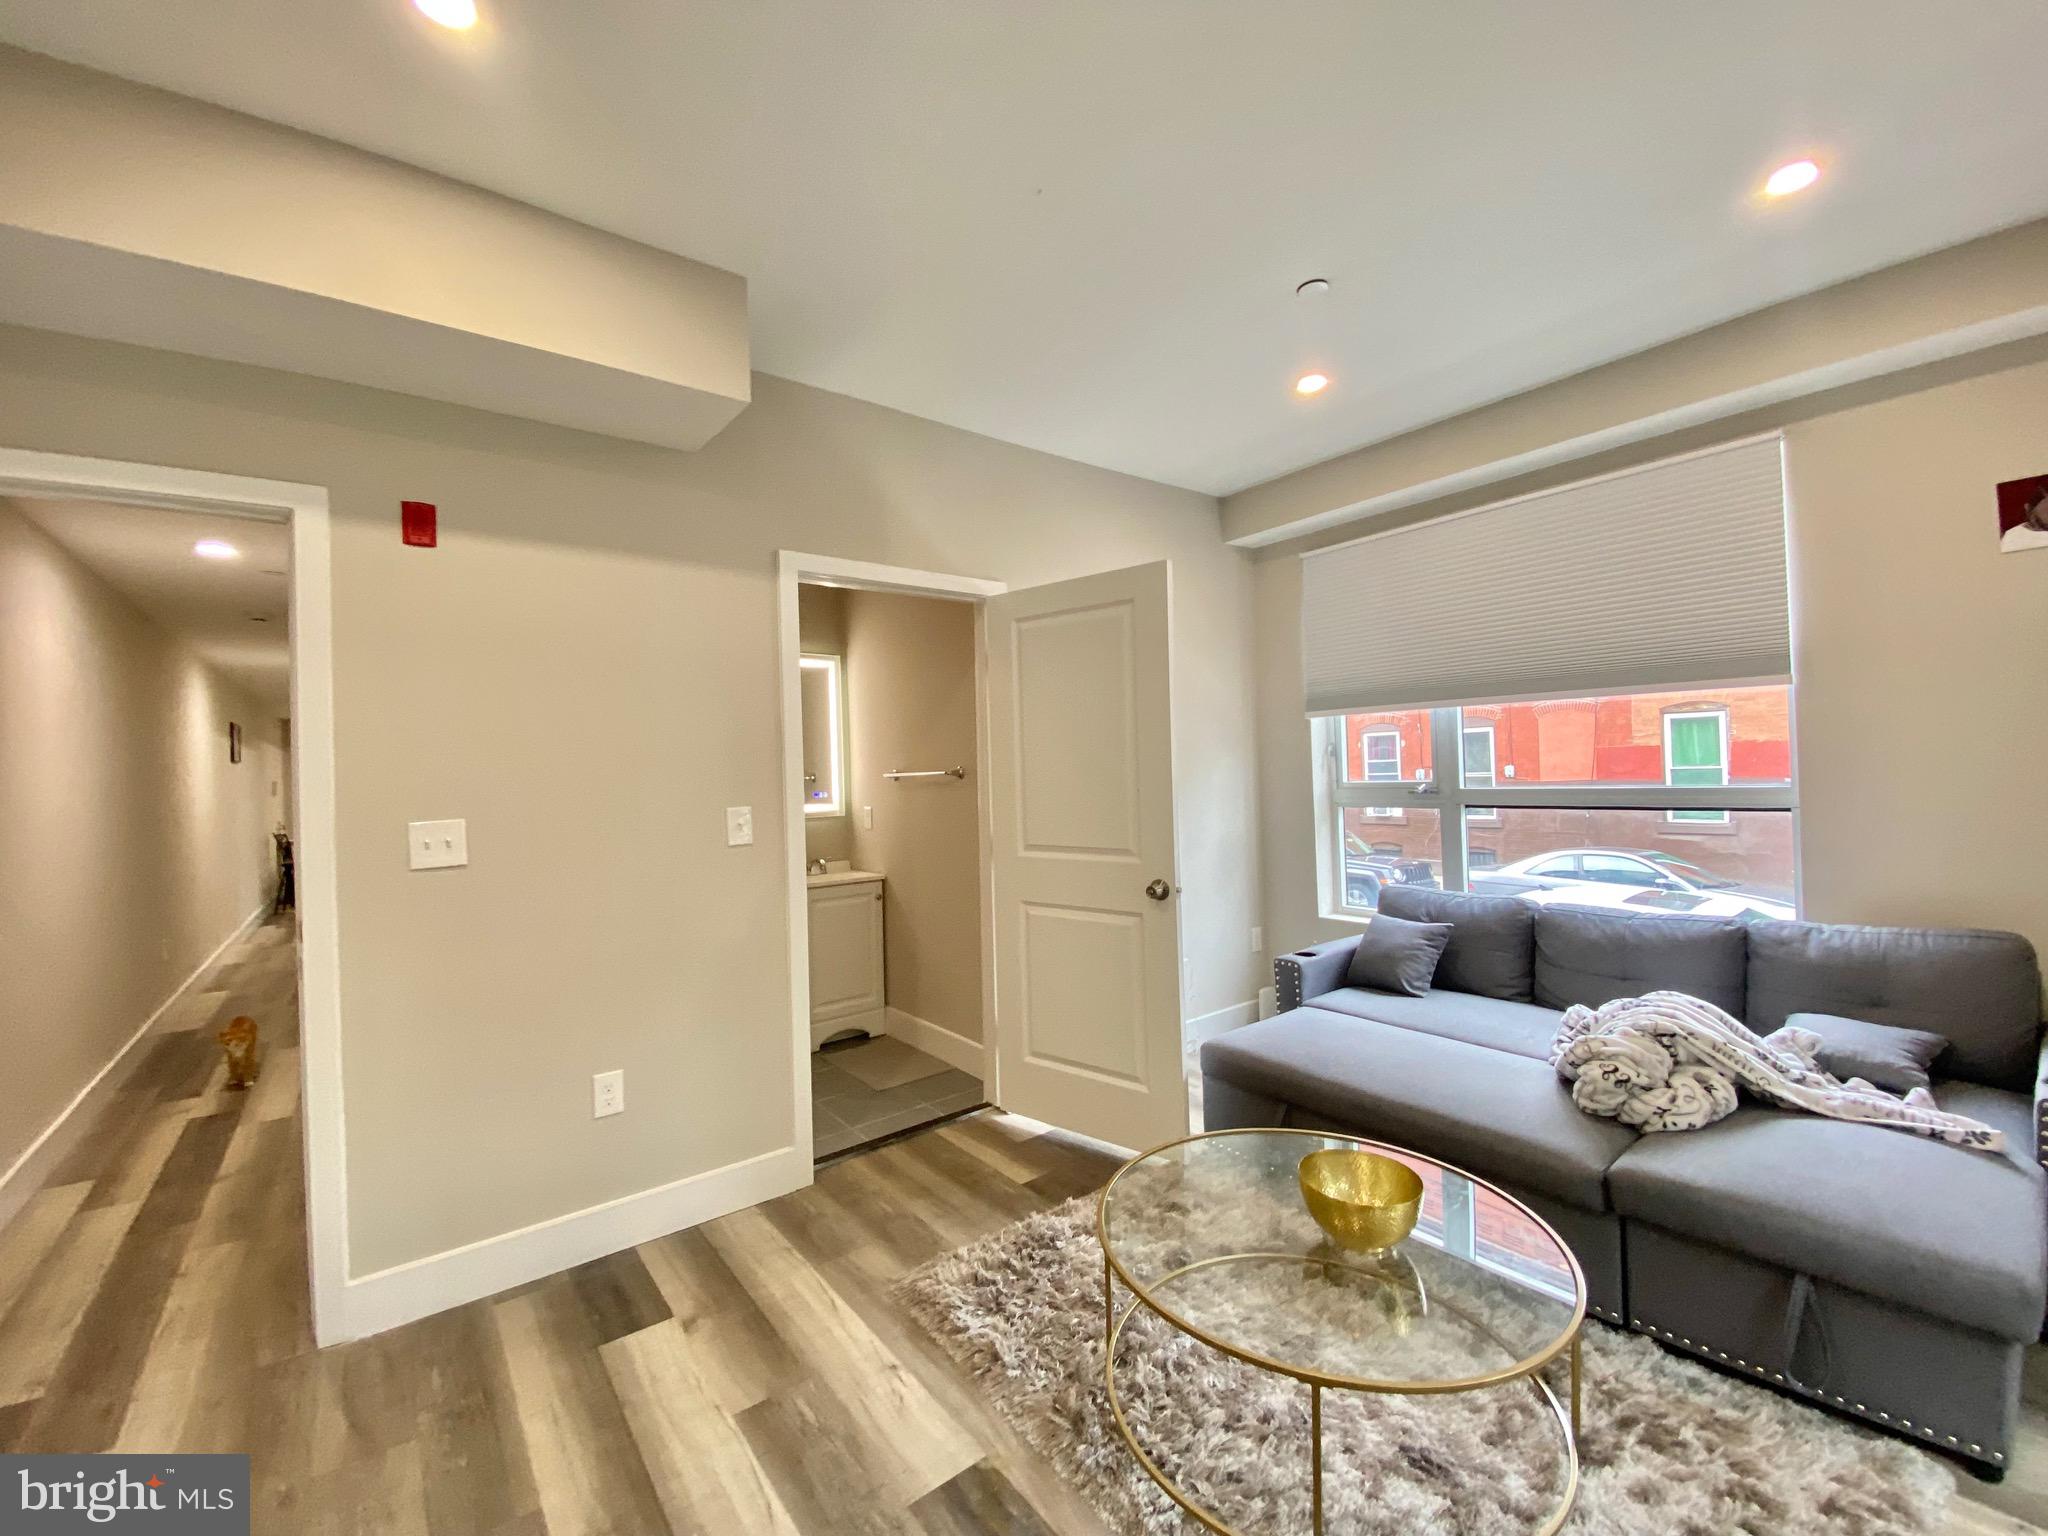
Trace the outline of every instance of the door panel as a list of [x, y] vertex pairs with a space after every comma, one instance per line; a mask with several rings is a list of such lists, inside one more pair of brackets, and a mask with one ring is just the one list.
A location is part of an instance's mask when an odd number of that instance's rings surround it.
[[1023, 987], [1017, 1004], [1023, 1035], [1023, 1061], [1033, 1065], [1084, 1071], [1141, 1088], [1148, 1087], [1144, 1043], [1144, 964], [1142, 920], [1133, 914], [1024, 903], [1021, 938]]
[[1021, 619], [1015, 625], [1014, 687], [1016, 691], [1022, 847], [1033, 852], [1063, 852], [1134, 859], [1139, 858], [1138, 793], [1135, 744], [1138, 732], [1131, 686], [1135, 665], [1130, 606], [1114, 605]]
[[1169, 670], [1170, 572], [1163, 562], [991, 598], [987, 615], [999, 1100], [1006, 1109], [1124, 1146], [1145, 1147], [1185, 1134], [1187, 1118], [1181, 1047], [1178, 898], [1175, 875]]

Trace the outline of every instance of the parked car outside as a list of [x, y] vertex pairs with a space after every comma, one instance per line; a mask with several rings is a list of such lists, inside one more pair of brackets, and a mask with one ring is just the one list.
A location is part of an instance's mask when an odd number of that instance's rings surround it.
[[1435, 867], [1427, 861], [1365, 850], [1353, 840], [1348, 840], [1344, 863], [1346, 905], [1357, 908], [1377, 909], [1379, 890], [1388, 885], [1403, 885], [1435, 888], [1440, 884]]
[[1797, 916], [1794, 906], [1776, 897], [1743, 889], [1739, 884], [1673, 855], [1647, 849], [1579, 848], [1537, 854], [1472, 876], [1471, 889], [1477, 893], [1514, 895], [1536, 902], [1684, 912], [1700, 915], [1790, 920]]

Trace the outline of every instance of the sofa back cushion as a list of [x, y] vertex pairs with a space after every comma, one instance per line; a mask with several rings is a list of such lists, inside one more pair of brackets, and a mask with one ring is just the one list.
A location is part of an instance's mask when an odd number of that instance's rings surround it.
[[2034, 1079], [2040, 1030], [2041, 982], [2035, 952], [2026, 939], [2012, 933], [1765, 921], [1750, 926], [1748, 955], [1749, 1025], [1767, 1034], [1797, 1012], [1823, 1013], [1934, 1033], [1951, 1041], [1939, 1064], [1942, 1074], [2010, 1090], [2029, 1090]]
[[1533, 966], [1535, 935], [1535, 908], [1520, 898], [1478, 895], [1390, 884], [1380, 892], [1379, 912], [1405, 920], [1450, 925], [1454, 932], [1439, 961], [1433, 984], [1437, 988], [1522, 1003], [1533, 1001]]
[[1744, 1018], [1746, 982], [1746, 925], [1733, 919], [1630, 915], [1548, 904], [1537, 911], [1535, 926], [1534, 989], [1537, 1004], [1562, 1009], [1578, 1004], [1596, 1007], [1612, 1000], [1664, 989], [1681, 992], [1718, 1006], [1738, 1018]]

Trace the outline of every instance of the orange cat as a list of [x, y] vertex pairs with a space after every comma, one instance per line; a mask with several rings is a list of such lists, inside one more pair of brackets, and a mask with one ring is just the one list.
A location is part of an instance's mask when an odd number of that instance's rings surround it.
[[219, 1032], [217, 1038], [223, 1047], [227, 1058], [228, 1076], [227, 1086], [232, 1089], [246, 1089], [255, 1083], [259, 1070], [256, 1022], [248, 1016], [238, 1016]]

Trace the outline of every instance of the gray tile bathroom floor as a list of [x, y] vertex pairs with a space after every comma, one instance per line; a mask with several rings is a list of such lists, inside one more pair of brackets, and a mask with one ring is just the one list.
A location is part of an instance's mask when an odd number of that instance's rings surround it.
[[811, 1056], [814, 1111], [814, 1156], [821, 1160], [864, 1144], [979, 1105], [985, 1100], [981, 1080], [889, 1036], [831, 1045]]

